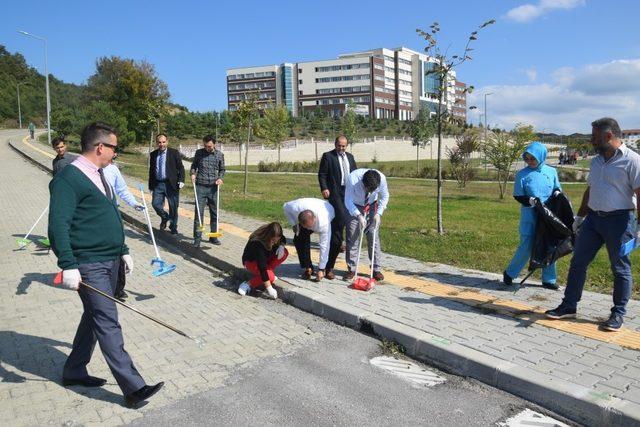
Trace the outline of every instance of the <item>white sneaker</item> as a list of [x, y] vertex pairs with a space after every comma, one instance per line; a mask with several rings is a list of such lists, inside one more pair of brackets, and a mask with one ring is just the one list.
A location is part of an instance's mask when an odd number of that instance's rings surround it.
[[246, 281], [242, 283], [241, 284], [238, 289], [238, 293], [243, 296], [244, 296], [249, 293], [251, 288], [250, 287], [248, 283]]
[[270, 286], [266, 288], [266, 290], [270, 298], [275, 300], [278, 296], [276, 289], [272, 286]]
[[272, 282], [273, 283], [274, 283], [278, 280], [279, 280], [278, 276], [275, 276], [274, 274], [274, 278]]

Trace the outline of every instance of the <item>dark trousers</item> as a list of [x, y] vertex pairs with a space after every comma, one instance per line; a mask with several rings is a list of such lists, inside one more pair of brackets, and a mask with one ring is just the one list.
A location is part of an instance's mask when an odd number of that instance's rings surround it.
[[126, 284], [125, 263], [121, 261], [120, 260], [117, 276], [116, 288], [115, 289], [114, 296], [118, 297], [118, 296], [124, 292], [124, 289]]
[[297, 235], [293, 239], [296, 250], [298, 254], [299, 262], [301, 268], [305, 269], [309, 268], [313, 268], [310, 253], [310, 237], [313, 232], [310, 230], [300, 227]]
[[[63, 377], [71, 379], [79, 379], [88, 376], [86, 366], [90, 361], [96, 342], [98, 342], [106, 362], [125, 396], [144, 387], [145, 382], [134, 366], [130, 357], [124, 348], [124, 341], [115, 303], [93, 291], [81, 286], [78, 292], [83, 304], [84, 311], [74, 339], [72, 350], [64, 366]], [[120, 259], [114, 261], [100, 262], [79, 265], [79, 271], [84, 282], [110, 295], [114, 295]]]
[[[218, 187], [217, 185], [207, 186], [196, 184], [196, 187], [198, 199], [198, 205], [200, 212], [200, 217], [204, 222], [204, 215], [205, 205], [209, 207], [210, 221], [210, 228], [211, 232], [217, 232], [217, 195]], [[199, 228], [198, 213], [195, 211], [194, 224], [194, 238], [201, 238], [201, 232]]]
[[[153, 190], [152, 199], [152, 205], [156, 213], [160, 216], [162, 220], [166, 220], [170, 221], [170, 230], [177, 230], [179, 198], [179, 192], [171, 187], [167, 182], [158, 182], [155, 189]], [[168, 202], [169, 212], [164, 211], [165, 198]]]
[[342, 186], [339, 191], [339, 197], [336, 199], [331, 198], [330, 203], [334, 208], [335, 216], [331, 223], [331, 235], [330, 246], [327, 264], [324, 271], [329, 271], [333, 269], [341, 248], [344, 236], [348, 214], [344, 202], [344, 194], [345, 190]]
[[612, 215], [606, 216], [600, 216], [591, 210], [586, 217], [576, 240], [573, 256], [570, 265], [564, 299], [562, 304], [568, 308], [575, 309], [581, 297], [586, 277], [587, 268], [603, 244], [606, 245], [612, 272], [614, 276], [613, 291], [613, 306], [610, 312], [626, 315], [626, 305], [631, 295], [633, 283], [629, 256], [620, 257], [620, 246], [633, 238], [636, 225], [634, 211], [619, 211]]

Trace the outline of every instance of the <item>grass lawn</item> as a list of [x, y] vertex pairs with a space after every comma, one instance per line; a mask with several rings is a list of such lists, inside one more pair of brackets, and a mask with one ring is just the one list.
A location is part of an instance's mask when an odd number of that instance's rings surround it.
[[[497, 184], [472, 182], [464, 189], [458, 189], [455, 182], [445, 182], [443, 219], [446, 234], [440, 237], [436, 231], [436, 187], [433, 181], [389, 178], [389, 188], [391, 197], [388, 209], [383, 218], [381, 233], [382, 249], [387, 252], [428, 262], [435, 262], [499, 273], [506, 267], [518, 243], [519, 204], [510, 197], [499, 201]], [[320, 197], [316, 175], [249, 174], [249, 193], [246, 197], [242, 194], [243, 174], [226, 175], [221, 204], [222, 208], [256, 218], [286, 222], [281, 205], [289, 200], [301, 197]], [[587, 289], [607, 293], [611, 292], [612, 275], [609, 268], [606, 252], [602, 249], [589, 270]], [[147, 177], [146, 157], [140, 155], [124, 153], [121, 160], [138, 165], [124, 165], [123, 171], [142, 179]], [[563, 187], [575, 206], [579, 205], [585, 184], [568, 184]], [[558, 262], [559, 282], [564, 285], [570, 257], [566, 257]], [[186, 196], [193, 197], [192, 185], [188, 182], [182, 193]], [[640, 265], [640, 251], [633, 253], [632, 261], [635, 266]], [[636, 282], [640, 279], [636, 269], [633, 274]], [[634, 290], [634, 298], [639, 295]], [[562, 297], [558, 293], [558, 303]], [[538, 272], [533, 276], [540, 278]]]

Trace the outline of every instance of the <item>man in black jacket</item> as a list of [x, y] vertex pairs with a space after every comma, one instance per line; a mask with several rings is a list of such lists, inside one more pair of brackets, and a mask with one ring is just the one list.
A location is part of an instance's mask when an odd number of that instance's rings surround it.
[[[185, 172], [181, 157], [177, 149], [168, 148], [168, 140], [166, 134], [158, 134], [156, 137], [157, 149], [152, 152], [150, 156], [149, 183], [149, 188], [152, 192], [152, 205], [157, 214], [161, 217], [160, 229], [165, 230], [167, 226], [167, 222], [170, 221], [169, 227], [172, 234], [177, 234], [177, 229], [179, 198], [179, 191], [184, 185]], [[165, 198], [167, 199], [169, 207], [169, 212], [164, 211], [164, 206]]]
[[318, 173], [318, 178], [323, 198], [328, 200], [330, 204], [334, 207], [335, 215], [331, 225], [331, 238], [329, 256], [325, 271], [325, 277], [328, 279], [334, 279], [334, 274], [332, 270], [344, 239], [344, 234], [345, 222], [348, 217], [344, 202], [345, 186], [349, 173], [353, 171], [357, 168], [353, 155], [346, 152], [348, 141], [344, 135], [340, 135], [335, 140], [335, 149], [324, 153], [321, 159], [320, 165]]

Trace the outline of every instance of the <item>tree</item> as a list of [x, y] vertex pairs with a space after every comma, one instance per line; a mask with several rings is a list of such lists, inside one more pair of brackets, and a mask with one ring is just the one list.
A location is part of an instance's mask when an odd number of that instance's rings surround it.
[[[427, 70], [425, 74], [434, 76], [438, 85], [437, 96], [438, 104], [436, 113], [438, 141], [437, 156], [437, 226], [439, 234], [444, 234], [442, 219], [442, 140], [443, 122], [447, 112], [443, 108], [443, 103], [445, 94], [451, 83], [451, 71], [467, 61], [472, 59], [470, 55], [473, 49], [470, 46], [473, 41], [477, 40], [478, 32], [486, 27], [496, 22], [492, 19], [484, 23], [476, 30], [471, 33], [467, 41], [464, 51], [461, 55], [456, 55], [448, 56], [448, 47], [443, 50], [439, 42], [438, 37], [440, 30], [439, 24], [435, 22], [429, 27], [429, 31], [426, 32], [420, 29], [415, 30], [419, 36], [423, 38], [427, 43], [425, 49], [426, 54], [435, 59], [435, 62], [430, 70]], [[472, 90], [474, 86], [469, 86], [467, 90]]]
[[340, 124], [340, 128], [341, 132], [347, 139], [349, 143], [352, 147], [356, 143], [356, 139], [358, 134], [357, 117], [355, 110], [355, 105], [353, 102], [349, 102], [345, 107], [345, 111], [341, 119]]
[[290, 115], [288, 109], [283, 105], [279, 106], [272, 106], [264, 110], [264, 116], [259, 122], [256, 130], [257, 135], [264, 139], [268, 146], [278, 149], [278, 166], [280, 165], [281, 157], [281, 148], [285, 139], [289, 135], [290, 127]]
[[244, 195], [247, 195], [248, 183], [248, 158], [249, 146], [253, 129], [255, 125], [255, 121], [258, 115], [257, 96], [254, 94], [249, 96], [239, 104], [237, 109], [234, 113], [233, 117], [235, 122], [234, 127], [234, 131], [239, 134], [242, 130], [246, 129], [247, 135], [247, 141], [245, 147], [244, 181], [243, 190]]
[[411, 123], [410, 132], [412, 140], [412, 145], [416, 146], [416, 176], [419, 176], [419, 149], [424, 147], [428, 144], [432, 143], [431, 139], [435, 133], [435, 126], [434, 122], [430, 117], [428, 110], [424, 109], [420, 109], [419, 113], [415, 120]]
[[456, 137], [456, 145], [451, 149], [447, 149], [447, 151], [451, 165], [452, 173], [456, 179], [460, 188], [465, 188], [467, 182], [473, 178], [473, 170], [471, 162], [471, 157], [472, 153], [478, 150], [480, 145], [479, 142], [480, 140], [478, 131], [469, 129]]
[[510, 132], [491, 132], [484, 144], [483, 148], [487, 161], [496, 169], [499, 188], [499, 193], [500, 199], [503, 199], [506, 192], [507, 182], [513, 165], [521, 156], [527, 144], [535, 138], [533, 131], [533, 127], [528, 125], [519, 124]]
[[133, 131], [138, 141], [144, 141], [156, 124], [157, 120], [166, 114], [166, 104], [169, 98], [169, 92], [166, 84], [157, 76], [153, 65], [145, 61], [136, 61], [113, 56], [99, 58], [96, 63], [96, 72], [88, 79], [88, 91], [91, 100], [106, 102], [118, 114], [125, 118], [127, 125], [127, 129]]

